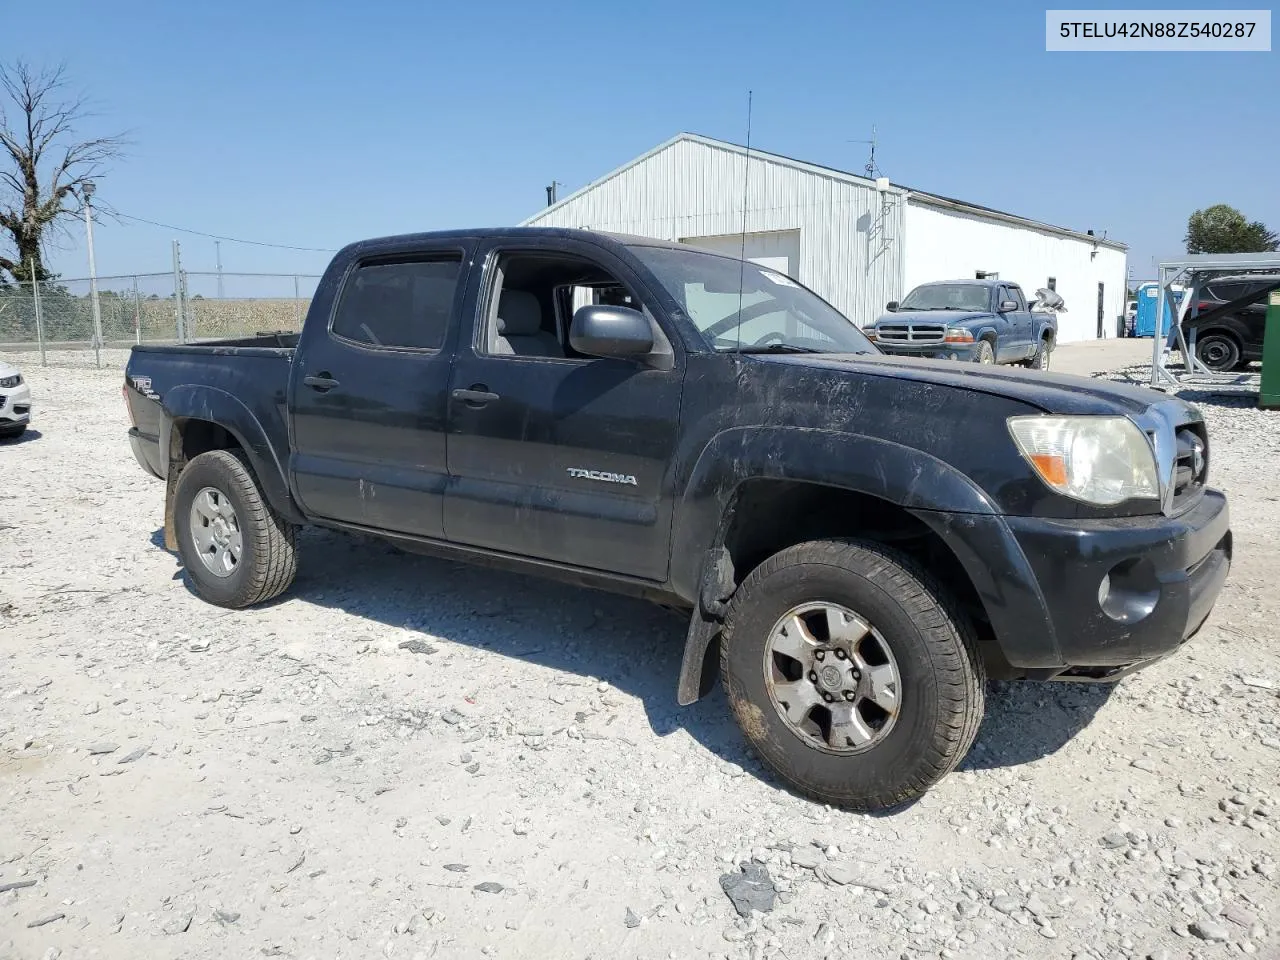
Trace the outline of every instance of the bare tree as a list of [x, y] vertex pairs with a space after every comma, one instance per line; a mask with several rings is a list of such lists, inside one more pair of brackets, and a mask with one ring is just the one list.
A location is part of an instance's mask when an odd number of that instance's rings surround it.
[[76, 141], [76, 127], [90, 116], [85, 98], [68, 92], [64, 66], [38, 70], [20, 61], [11, 66], [0, 65], [0, 239], [13, 249], [13, 259], [0, 253], [0, 268], [17, 281], [43, 280], [50, 277], [42, 259], [49, 233], [64, 219], [79, 214], [82, 184], [101, 175], [104, 162], [118, 155], [124, 143], [121, 135]]

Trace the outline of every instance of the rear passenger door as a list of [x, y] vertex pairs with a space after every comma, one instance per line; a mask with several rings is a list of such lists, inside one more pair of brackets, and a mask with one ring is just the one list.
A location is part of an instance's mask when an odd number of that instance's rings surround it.
[[296, 494], [306, 511], [317, 518], [376, 529], [443, 538], [443, 497], [447, 476], [445, 441], [452, 342], [457, 333], [455, 320], [470, 261], [471, 242], [417, 246], [406, 254], [382, 255], [355, 261], [346, 274], [329, 319], [309, 317], [294, 363], [290, 389], [292, 421], [291, 473]]
[[449, 466], [451, 478], [446, 498], [445, 529], [450, 542], [661, 582], [667, 575], [672, 511], [670, 468], [675, 458], [684, 358], [676, 337], [667, 338], [650, 311], [656, 341], [665, 344], [669, 361], [660, 367], [633, 360], [579, 356], [567, 345], [567, 332], [573, 308], [592, 302], [645, 309], [638, 280], [625, 263], [593, 243], [564, 239], [529, 248], [495, 246], [476, 255], [486, 262], [471, 335], [459, 341], [450, 398]]

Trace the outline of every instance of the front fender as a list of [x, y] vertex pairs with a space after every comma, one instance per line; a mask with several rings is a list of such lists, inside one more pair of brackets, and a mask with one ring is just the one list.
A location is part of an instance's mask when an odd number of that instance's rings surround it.
[[276, 511], [291, 522], [302, 523], [306, 519], [291, 495], [281, 459], [272, 445], [263, 424], [239, 398], [225, 391], [211, 386], [187, 384], [171, 388], [164, 397], [159, 433], [162, 466], [168, 476], [174, 422], [184, 419], [196, 419], [210, 422], [222, 427], [234, 436], [244, 451], [264, 495]]
[[874, 496], [907, 509], [966, 514], [995, 515], [996, 507], [983, 490], [951, 466], [925, 452], [884, 439], [823, 429], [759, 427], [734, 427], [717, 434], [703, 449], [692, 469], [675, 514], [670, 585], [675, 593], [691, 602], [697, 600], [704, 559], [719, 544], [721, 522], [740, 485], [749, 479], [775, 479], [814, 483]]

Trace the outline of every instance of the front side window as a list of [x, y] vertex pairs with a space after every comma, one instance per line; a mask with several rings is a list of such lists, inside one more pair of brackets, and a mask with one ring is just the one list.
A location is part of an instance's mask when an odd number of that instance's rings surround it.
[[697, 250], [635, 245], [630, 250], [643, 262], [690, 319], [710, 348], [725, 352], [786, 351], [849, 353], [874, 353], [879, 352], [854, 324], [825, 301], [784, 275], [755, 264]]
[[968, 283], [938, 283], [919, 286], [913, 290], [901, 301], [900, 310], [929, 311], [958, 310], [969, 311], [984, 311], [988, 309], [989, 289], [984, 285]]
[[358, 343], [376, 347], [410, 349], [439, 349], [443, 344], [453, 312], [453, 306], [461, 264], [461, 255], [444, 258], [368, 263], [358, 266], [344, 285], [332, 325], [334, 335]]

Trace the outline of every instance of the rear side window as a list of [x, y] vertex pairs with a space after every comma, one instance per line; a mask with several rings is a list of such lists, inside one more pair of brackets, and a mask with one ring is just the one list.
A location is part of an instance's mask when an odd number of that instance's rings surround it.
[[418, 349], [438, 349], [442, 346], [449, 326], [461, 263], [461, 254], [422, 260], [371, 263], [358, 266], [344, 285], [332, 326], [335, 335], [351, 341], [376, 347]]

